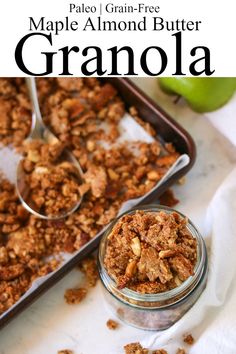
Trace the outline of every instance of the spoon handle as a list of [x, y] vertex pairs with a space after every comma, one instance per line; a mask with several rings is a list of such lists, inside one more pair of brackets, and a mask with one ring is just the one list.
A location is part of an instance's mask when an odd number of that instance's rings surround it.
[[46, 128], [45, 127], [42, 117], [39, 105], [36, 85], [35, 78], [33, 77], [28, 77], [27, 79], [26, 77], [26, 82], [28, 89], [31, 101], [33, 107], [32, 122], [32, 127], [31, 131], [30, 138], [40, 139], [43, 138], [43, 135]]

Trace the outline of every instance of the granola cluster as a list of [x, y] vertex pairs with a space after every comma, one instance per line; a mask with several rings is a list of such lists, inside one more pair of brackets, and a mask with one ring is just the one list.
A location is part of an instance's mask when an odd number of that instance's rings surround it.
[[27, 93], [27, 89], [23, 78], [12, 79], [14, 78], [0, 78], [0, 143], [5, 145], [12, 144], [15, 146], [19, 146], [27, 136], [29, 134], [31, 125], [31, 107], [29, 99]]
[[[157, 139], [152, 143], [136, 142], [130, 143], [119, 143], [119, 123], [125, 111], [124, 103], [113, 86], [93, 78], [40, 78], [37, 82], [42, 113], [46, 124], [58, 137], [63, 146], [66, 145], [78, 159], [84, 171], [85, 184], [79, 185], [79, 192], [83, 197], [83, 202], [76, 212], [64, 219], [55, 221], [47, 221], [28, 214], [20, 204], [13, 185], [4, 180], [0, 180], [0, 314], [13, 305], [29, 288], [35, 279], [56, 269], [60, 261], [55, 256], [63, 252], [71, 253], [78, 250], [99, 232], [107, 224], [116, 217], [117, 213], [123, 202], [142, 195], [149, 191], [162, 177], [179, 156], [171, 143], [164, 145]], [[52, 180], [51, 161], [57, 154], [55, 146], [40, 147], [40, 143], [34, 142], [40, 149], [34, 149], [24, 146], [25, 152], [24, 168], [35, 196], [35, 203], [49, 213], [58, 212], [54, 209], [61, 208], [62, 199], [55, 196], [53, 184], [63, 178], [64, 188], [60, 190], [65, 202], [68, 195], [74, 195], [78, 186], [73, 184], [73, 188], [64, 183], [70, 173], [67, 166], [57, 166], [58, 180]], [[0, 79], [0, 112], [0, 139], [1, 143], [19, 146], [28, 135], [31, 124], [31, 111], [23, 79]], [[141, 123], [150, 134], [155, 135], [153, 128], [147, 123]], [[137, 121], [141, 121], [136, 110], [131, 107], [130, 112]], [[39, 162], [43, 156], [43, 163]], [[54, 199], [55, 203], [50, 202]]]
[[193, 334], [186, 334], [183, 336], [183, 340], [186, 344], [191, 345], [195, 344], [194, 343], [194, 339], [192, 335]]
[[59, 142], [51, 144], [47, 144], [39, 140], [33, 140], [31, 141], [27, 141], [24, 145], [24, 154], [25, 156], [22, 164], [25, 175], [25, 183], [27, 184], [28, 192], [28, 203], [33, 205], [33, 209], [43, 215], [54, 217], [65, 213], [73, 208], [78, 202], [80, 198], [79, 188], [82, 182], [78, 177], [77, 168], [70, 162], [64, 161], [61, 155], [65, 146]]
[[106, 323], [107, 328], [111, 330], [114, 330], [118, 328], [119, 326], [118, 322], [114, 320], [110, 319], [109, 319]]
[[116, 281], [118, 288], [122, 288], [127, 287], [135, 291], [142, 293], [157, 293], [167, 291], [178, 286], [193, 274], [197, 256], [197, 242], [186, 226], [187, 220], [183, 219], [178, 213], [154, 212], [136, 211], [135, 213], [124, 215], [114, 226], [111, 232], [108, 236], [106, 249], [104, 259], [104, 265], [109, 275]]
[[130, 343], [124, 346], [125, 354], [148, 354], [148, 349], [143, 348], [139, 342], [135, 342], [137, 343]]

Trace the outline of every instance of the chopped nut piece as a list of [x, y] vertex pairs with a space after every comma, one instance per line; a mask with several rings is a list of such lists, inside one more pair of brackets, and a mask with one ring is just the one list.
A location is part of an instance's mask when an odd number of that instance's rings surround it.
[[88, 140], [86, 146], [88, 151], [91, 152], [95, 150], [96, 145], [94, 141]]
[[131, 260], [128, 264], [125, 271], [125, 275], [129, 278], [133, 276], [134, 275], [137, 268], [137, 261], [135, 260]]
[[160, 258], [164, 258], [173, 257], [176, 253], [176, 251], [174, 250], [164, 250], [159, 252], [159, 256]]
[[35, 163], [39, 162], [40, 158], [40, 153], [36, 150], [29, 150], [27, 154], [27, 159], [31, 162]]
[[105, 190], [107, 185], [107, 176], [104, 168], [100, 166], [100, 167], [91, 166], [85, 174], [84, 176], [86, 183], [90, 185], [91, 187], [92, 194], [97, 198], [101, 197]]
[[111, 169], [108, 169], [108, 174], [111, 180], [117, 181], [119, 179], [119, 175]]
[[187, 334], [183, 336], [183, 341], [189, 345], [193, 345], [194, 343], [194, 339], [192, 335], [191, 334]]
[[115, 321], [111, 319], [109, 319], [106, 324], [108, 328], [108, 329], [113, 330], [117, 329], [119, 325], [118, 322]]
[[138, 237], [136, 237], [132, 239], [131, 242], [131, 247], [134, 254], [139, 257], [141, 254], [141, 245], [140, 241]]
[[147, 178], [150, 180], [154, 180], [155, 181], [160, 179], [160, 174], [156, 171], [151, 171], [147, 174]]
[[79, 304], [85, 297], [87, 293], [87, 289], [83, 288], [79, 288], [77, 289], [68, 289], [66, 290], [64, 295], [65, 299], [68, 304]]
[[[50, 172], [48, 168], [46, 167], [40, 166], [36, 166], [34, 172], [37, 174], [48, 174]], [[27, 162], [27, 160], [24, 161]], [[29, 171], [32, 172], [32, 171], [33, 170]], [[26, 172], [28, 172], [27, 170]]]
[[140, 343], [136, 342], [138, 343], [131, 343], [124, 346], [125, 354], [148, 354], [148, 350], [144, 348], [140, 345]]
[[180, 286], [182, 283], [182, 282], [177, 275], [174, 277], [174, 280], [176, 284], [176, 286]]

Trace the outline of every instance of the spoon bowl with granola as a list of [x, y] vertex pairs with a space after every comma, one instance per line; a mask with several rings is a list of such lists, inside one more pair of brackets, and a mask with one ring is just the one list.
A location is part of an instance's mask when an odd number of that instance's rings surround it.
[[75, 211], [81, 203], [82, 199], [82, 195], [80, 192], [80, 187], [83, 183], [83, 173], [79, 163], [70, 151], [67, 150], [65, 144], [62, 144], [50, 130], [45, 125], [42, 118], [39, 106], [35, 81], [34, 78], [28, 78], [27, 83], [34, 111], [32, 118], [32, 126], [30, 135], [23, 145], [23, 157], [20, 161], [17, 167], [16, 186], [18, 195], [23, 205], [28, 211], [37, 216], [46, 219], [58, 219], [67, 216]]

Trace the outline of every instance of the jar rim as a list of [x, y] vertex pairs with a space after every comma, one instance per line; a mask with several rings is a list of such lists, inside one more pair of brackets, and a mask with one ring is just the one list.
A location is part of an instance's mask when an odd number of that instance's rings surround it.
[[116, 218], [112, 222], [109, 226], [104, 234], [100, 243], [98, 255], [99, 263], [99, 272], [106, 289], [109, 283], [110, 291], [114, 288], [117, 297], [118, 293], [121, 297], [125, 297], [135, 301], [155, 302], [159, 302], [169, 300], [176, 297], [181, 297], [181, 295], [186, 294], [186, 292], [191, 286], [191, 291], [194, 283], [197, 286], [200, 277], [202, 273], [202, 270], [206, 260], [206, 250], [205, 243], [201, 235], [198, 230], [188, 217], [186, 226], [193, 236], [197, 241], [197, 261], [194, 268], [194, 274], [187, 279], [179, 286], [170, 290], [163, 292], [152, 294], [145, 294], [139, 293], [126, 287], [122, 289], [118, 289], [115, 281], [110, 277], [105, 268], [103, 262], [103, 258], [104, 244], [106, 241], [108, 236], [112, 230], [115, 224], [125, 215], [133, 214], [137, 211], [152, 212], [157, 212], [164, 211], [168, 213], [177, 212], [181, 217], [186, 218], [186, 216], [180, 212], [172, 208], [160, 205], [154, 204], [148, 204], [150, 205], [137, 206], [123, 213]]

